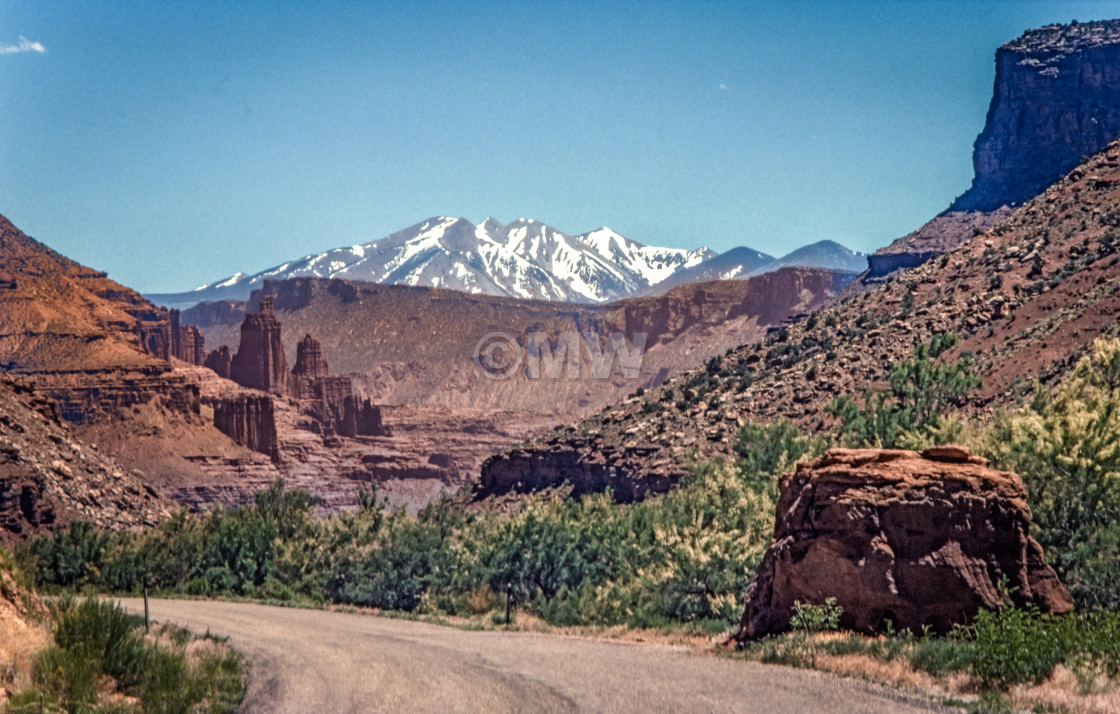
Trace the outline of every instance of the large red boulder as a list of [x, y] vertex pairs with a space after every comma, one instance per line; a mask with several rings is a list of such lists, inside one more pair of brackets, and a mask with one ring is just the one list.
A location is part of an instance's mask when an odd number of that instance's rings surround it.
[[999, 583], [1005, 579], [1013, 602], [1035, 605], [1044, 612], [1070, 612], [1074, 602], [1043, 558], [1041, 546], [1029, 536], [1031, 518], [1025, 486], [1016, 474], [997, 471], [962, 447], [939, 447], [922, 452], [872, 449], [832, 449], [815, 461], [804, 463], [782, 479], [773, 541], [745, 595], [746, 605], [738, 636], [741, 641], [789, 630], [794, 602], [817, 604], [832, 596], [843, 609], [842, 628], [870, 633], [892, 628], [919, 631], [926, 626], [941, 633], [973, 619], [981, 608], [993, 609], [1002, 604]]

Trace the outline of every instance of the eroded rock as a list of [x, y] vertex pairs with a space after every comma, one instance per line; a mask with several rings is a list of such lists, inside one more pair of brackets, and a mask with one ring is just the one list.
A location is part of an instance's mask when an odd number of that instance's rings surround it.
[[981, 608], [993, 609], [1001, 605], [1000, 581], [1005, 578], [1016, 604], [1032, 603], [1044, 612], [1065, 613], [1074, 603], [1054, 572], [1044, 561], [1041, 546], [1029, 536], [1031, 517], [1024, 484], [1016, 474], [994, 470], [961, 446], [933, 448], [921, 454], [910, 450], [833, 449], [782, 479], [773, 541], [745, 595], [746, 605], [738, 636], [742, 641], [789, 630], [794, 602], [818, 604], [832, 596], [843, 609], [842, 628], [869, 633], [892, 627], [916, 632], [927, 626], [940, 633], [972, 620]]

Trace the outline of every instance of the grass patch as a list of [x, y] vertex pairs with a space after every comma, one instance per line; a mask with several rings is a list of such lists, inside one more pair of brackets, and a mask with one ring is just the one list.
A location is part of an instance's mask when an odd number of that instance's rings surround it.
[[182, 629], [165, 626], [148, 636], [142, 631], [140, 619], [121, 610], [116, 604], [91, 598], [78, 602], [69, 598], [52, 605], [54, 646], [40, 651], [34, 663], [32, 686], [14, 694], [6, 710], [14, 714], [48, 711], [87, 712], [147, 712], [172, 714], [194, 712], [218, 714], [235, 711], [244, 696], [241, 660], [228, 647], [213, 637], [194, 638]]

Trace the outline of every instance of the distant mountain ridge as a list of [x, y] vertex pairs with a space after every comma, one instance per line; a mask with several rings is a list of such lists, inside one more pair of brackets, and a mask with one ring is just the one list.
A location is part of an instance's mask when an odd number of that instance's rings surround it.
[[716, 280], [744, 279], [774, 272], [786, 267], [817, 268], [843, 273], [860, 274], [867, 268], [867, 254], [853, 251], [834, 241], [823, 240], [794, 250], [779, 258], [745, 247], [738, 247], [704, 261], [698, 265], [682, 269], [649, 290], [646, 294], [662, 294], [679, 285]]
[[339, 278], [389, 284], [435, 287], [499, 296], [585, 303], [602, 303], [635, 295], [682, 269], [694, 266], [717, 254], [706, 248], [688, 250], [647, 246], [624, 237], [606, 227], [573, 237], [533, 219], [521, 219], [505, 225], [490, 217], [476, 226], [464, 218], [438, 217], [417, 224], [379, 240], [307, 256], [252, 275], [240, 273], [186, 293], [153, 295], [153, 300], [171, 305], [192, 305], [202, 301], [246, 298], [267, 279], [281, 280], [296, 277]]
[[859, 273], [865, 268], [865, 256], [830, 241], [822, 241], [778, 258], [741, 246], [719, 255], [707, 248], [692, 250], [648, 246], [627, 238], [606, 227], [572, 236], [533, 219], [521, 219], [505, 225], [491, 217], [476, 225], [463, 218], [437, 217], [417, 224], [379, 240], [305, 256], [254, 274], [239, 273], [188, 292], [148, 295], [154, 302], [185, 309], [201, 302], [245, 299], [266, 280], [282, 280], [299, 277], [334, 278], [398, 285], [434, 287], [495, 296], [594, 304], [644, 295], [659, 294], [688, 283], [741, 278], [789, 267], [808, 267]]

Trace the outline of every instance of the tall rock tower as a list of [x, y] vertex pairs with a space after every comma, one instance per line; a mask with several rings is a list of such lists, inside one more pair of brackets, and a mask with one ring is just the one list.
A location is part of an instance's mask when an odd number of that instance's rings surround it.
[[281, 338], [281, 326], [273, 311], [274, 296], [263, 296], [259, 314], [247, 314], [241, 326], [241, 335], [239, 347], [230, 364], [230, 378], [242, 385], [278, 394], [287, 394], [289, 375]]

